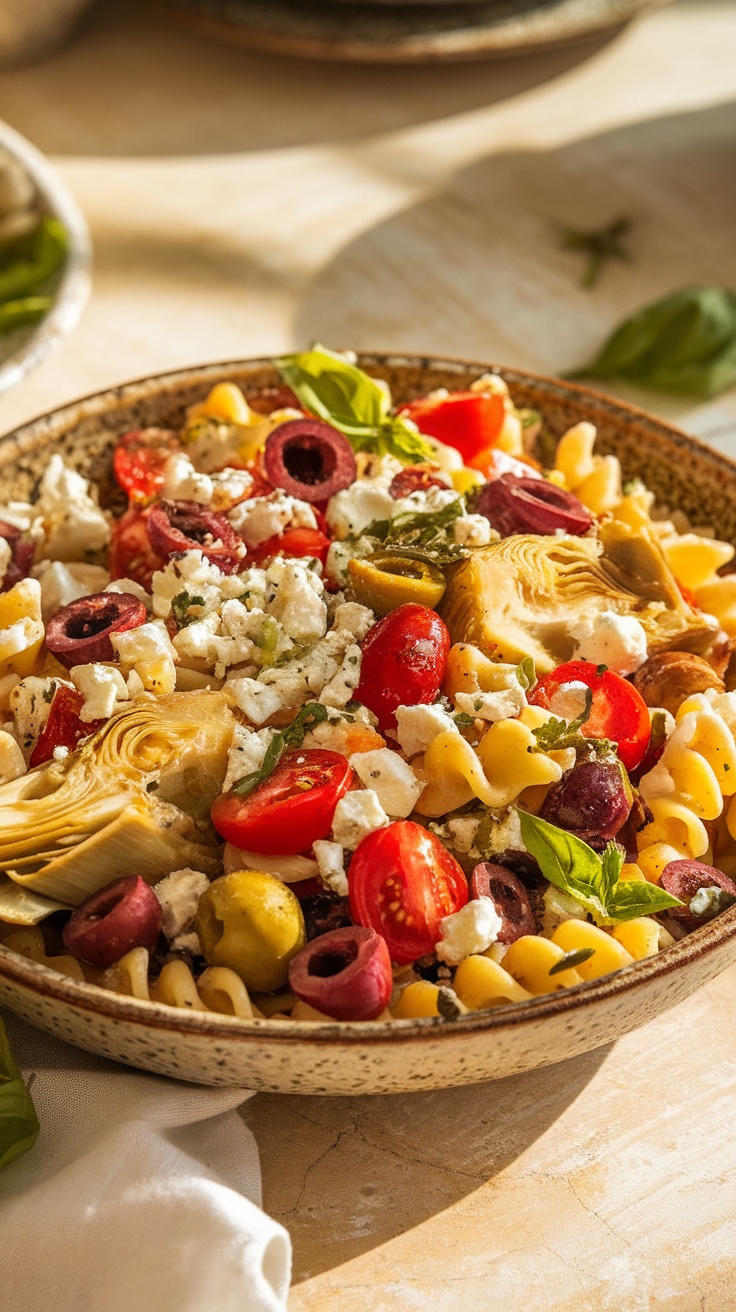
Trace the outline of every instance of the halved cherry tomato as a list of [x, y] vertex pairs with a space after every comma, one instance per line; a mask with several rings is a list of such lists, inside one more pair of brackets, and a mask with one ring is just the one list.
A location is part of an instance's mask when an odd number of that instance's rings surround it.
[[166, 563], [151, 547], [146, 524], [147, 510], [133, 504], [113, 526], [109, 554], [109, 568], [112, 579], [130, 578], [150, 592], [153, 572], [162, 569]]
[[264, 541], [250, 551], [251, 558], [257, 562], [276, 555], [286, 555], [296, 557], [314, 557], [325, 563], [331, 540], [318, 529], [303, 527], [287, 530]]
[[641, 761], [646, 751], [650, 736], [650, 716], [645, 702], [635, 687], [620, 675], [589, 662], [573, 660], [558, 667], [539, 681], [528, 697], [531, 703], [549, 709], [553, 698], [562, 683], [581, 682], [591, 689], [593, 696], [590, 715], [580, 731], [586, 738], [611, 738], [617, 745], [620, 759], [627, 770], [633, 770]]
[[484, 474], [488, 480], [494, 480], [509, 472], [517, 477], [541, 476], [537, 462], [530, 457], [515, 457], [500, 449], [491, 447], [480, 452], [467, 462], [470, 466]]
[[459, 450], [466, 464], [480, 452], [496, 443], [503, 427], [505, 412], [504, 398], [500, 395], [460, 390], [440, 399], [422, 398], [402, 408], [401, 413], [414, 421], [421, 432]]
[[318, 839], [325, 838], [330, 831], [336, 805], [352, 784], [353, 772], [346, 758], [339, 753], [320, 749], [293, 750], [284, 756], [269, 778], [247, 797], [239, 797], [234, 791], [221, 795], [213, 804], [211, 815], [214, 826], [226, 840], [243, 849], [257, 853], [290, 855], [304, 852]]
[[357, 699], [377, 716], [381, 730], [396, 726], [395, 712], [398, 706], [431, 703], [438, 694], [444, 674], [451, 642], [449, 633], [442, 619], [428, 607], [413, 603], [406, 603], [388, 614], [370, 629], [362, 645], [361, 677], [355, 694]]
[[467, 903], [469, 896], [467, 880], [459, 864], [435, 835], [412, 821], [400, 820], [370, 834], [359, 844], [351, 861], [348, 873], [350, 909], [355, 923], [374, 929], [385, 938], [393, 961], [398, 964], [407, 964], [434, 950], [440, 939], [440, 923], [443, 918], [459, 910]]
[[59, 685], [54, 694], [51, 704], [49, 716], [30, 757], [29, 764], [31, 768], [44, 763], [52, 758], [56, 747], [66, 747], [71, 751], [75, 750], [81, 739], [93, 733], [105, 723], [104, 719], [83, 722], [80, 717], [84, 699], [79, 692], [64, 685]]
[[171, 453], [181, 449], [181, 444], [174, 433], [164, 429], [152, 428], [128, 432], [119, 440], [113, 455], [113, 470], [116, 481], [125, 490], [132, 501], [145, 504], [154, 498], [163, 486], [165, 465]]
[[423, 465], [405, 467], [394, 476], [389, 487], [389, 492], [392, 498], [397, 500], [408, 496], [417, 491], [425, 491], [432, 487], [447, 489], [447, 484], [433, 472], [431, 467]]

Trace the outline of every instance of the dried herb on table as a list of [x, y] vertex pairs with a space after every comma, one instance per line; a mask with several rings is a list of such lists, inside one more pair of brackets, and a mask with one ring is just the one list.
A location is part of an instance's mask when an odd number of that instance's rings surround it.
[[561, 241], [565, 248], [578, 251], [586, 256], [586, 263], [581, 280], [581, 286], [589, 290], [598, 282], [603, 266], [607, 260], [616, 259], [623, 261], [630, 261], [632, 255], [624, 243], [632, 227], [632, 219], [627, 216], [622, 216], [597, 229], [580, 230], [570, 227], [561, 227]]

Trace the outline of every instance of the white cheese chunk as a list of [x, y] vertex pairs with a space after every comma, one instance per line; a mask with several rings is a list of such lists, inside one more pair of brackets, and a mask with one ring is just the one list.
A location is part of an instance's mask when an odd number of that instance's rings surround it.
[[273, 561], [267, 572], [267, 578], [272, 591], [272, 598], [268, 606], [269, 614], [279, 621], [286, 633], [296, 642], [305, 644], [317, 640], [325, 634], [327, 626], [327, 607], [323, 599], [324, 586], [320, 577], [301, 560], [279, 557]]
[[278, 711], [284, 708], [278, 689], [248, 677], [228, 679], [227, 688], [232, 695], [237, 705], [253, 723], [262, 724]]
[[198, 472], [187, 455], [182, 452], [174, 452], [168, 458], [164, 466], [163, 475], [162, 496], [169, 500], [188, 500], [204, 505], [210, 505], [213, 493], [213, 481], [207, 474]]
[[280, 534], [288, 528], [306, 527], [317, 528], [317, 522], [313, 509], [308, 503], [288, 495], [281, 488], [265, 496], [251, 498], [235, 506], [229, 513], [230, 522], [249, 548], [255, 547], [272, 537]]
[[319, 870], [319, 875], [324, 885], [331, 891], [342, 897], [348, 897], [348, 883], [344, 867], [344, 850], [340, 844], [326, 840], [316, 840], [312, 846]]
[[412, 812], [424, 786], [417, 778], [410, 765], [394, 751], [387, 747], [354, 754], [349, 759], [349, 763], [365, 787], [374, 791], [383, 810], [392, 818], [405, 818]]
[[36, 510], [43, 518], [47, 535], [43, 553], [49, 558], [65, 561], [84, 560], [107, 544], [110, 537], [110, 522], [89, 494], [89, 482], [75, 471], [67, 467], [59, 454], [53, 454], [41, 480]]
[[516, 718], [527, 704], [526, 695], [517, 680], [511, 687], [495, 691], [479, 691], [475, 693], [457, 693], [455, 699], [458, 709], [474, 717], [493, 723], [510, 718]]
[[175, 662], [178, 658], [165, 626], [159, 621], [151, 621], [134, 629], [111, 634], [111, 642], [118, 656], [125, 676], [133, 669], [141, 679], [146, 689], [159, 695], [164, 695], [174, 691], [176, 682]]
[[118, 669], [112, 666], [94, 662], [73, 667], [70, 671], [70, 676], [75, 686], [85, 699], [80, 714], [80, 719], [85, 723], [100, 719], [107, 719], [113, 712], [117, 703], [128, 701], [128, 691], [126, 683]]
[[591, 616], [583, 616], [570, 624], [570, 634], [576, 644], [571, 658], [589, 661], [596, 665], [604, 665], [615, 673], [625, 676], [637, 670], [647, 658], [647, 643], [645, 631], [639, 621], [632, 616], [621, 616], [610, 609]]
[[26, 763], [20, 746], [15, 737], [9, 732], [5, 730], [0, 730], [0, 783], [6, 783], [18, 778], [26, 772]]
[[574, 680], [559, 685], [550, 699], [549, 709], [554, 716], [563, 718], [569, 722], [576, 719], [585, 711], [586, 707], [588, 688], [582, 681]]
[[449, 731], [459, 732], [452, 716], [440, 706], [432, 705], [399, 706], [396, 711], [396, 720], [397, 726], [395, 735], [404, 754], [410, 758], [426, 750], [434, 739], [441, 733]]
[[227, 770], [222, 791], [227, 792], [242, 778], [259, 770], [268, 747], [273, 738], [274, 730], [265, 729], [255, 732], [242, 725], [236, 724], [228, 756]]
[[493, 532], [489, 521], [485, 516], [477, 514], [458, 515], [453, 524], [453, 534], [455, 542], [460, 545], [474, 547], [480, 547], [490, 544]]
[[389, 823], [389, 819], [380, 804], [374, 789], [349, 791], [338, 803], [334, 814], [332, 831], [334, 841], [349, 850], [354, 850], [366, 836]]
[[204, 873], [187, 868], [173, 872], [156, 884], [154, 890], [162, 909], [163, 931], [169, 942], [188, 932], [194, 924], [200, 898], [209, 887], [210, 881]]
[[449, 965], [457, 965], [470, 955], [483, 952], [496, 940], [503, 923], [497, 912], [492, 898], [480, 897], [470, 901], [459, 911], [442, 919], [440, 923], [441, 939], [436, 948], [438, 958]]
[[9, 695], [9, 706], [13, 716], [17, 738], [24, 750], [30, 752], [36, 742], [48, 719], [54, 694], [60, 683], [68, 687], [73, 686], [65, 680], [49, 677], [42, 677], [31, 675], [15, 684]]
[[376, 621], [376, 617], [371, 609], [356, 602], [344, 602], [335, 607], [334, 618], [334, 628], [348, 630], [358, 642], [363, 640]]

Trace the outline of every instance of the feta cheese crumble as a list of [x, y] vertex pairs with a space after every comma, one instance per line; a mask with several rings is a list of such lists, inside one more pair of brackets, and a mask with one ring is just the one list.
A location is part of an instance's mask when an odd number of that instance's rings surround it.
[[441, 939], [436, 948], [438, 958], [449, 965], [457, 965], [470, 955], [484, 952], [497, 938], [503, 922], [497, 912], [492, 898], [480, 897], [470, 901], [457, 912], [442, 919], [440, 925]]
[[386, 826], [389, 822], [389, 818], [381, 806], [376, 793], [372, 788], [348, 792], [338, 803], [334, 814], [332, 830], [334, 841], [342, 847], [354, 851], [363, 839], [375, 830]]
[[348, 883], [344, 868], [344, 850], [339, 843], [326, 840], [316, 840], [313, 845], [313, 850], [319, 871], [319, 876], [326, 888], [341, 897], [347, 897], [349, 892]]
[[365, 787], [374, 791], [383, 810], [392, 818], [405, 818], [412, 812], [424, 786], [418, 779], [411, 767], [393, 750], [386, 747], [354, 754], [349, 757], [349, 763]]
[[118, 702], [126, 702], [129, 698], [128, 688], [119, 670], [112, 666], [94, 662], [73, 667], [70, 671], [70, 676], [75, 686], [85, 699], [79, 717], [85, 723], [110, 717]]
[[622, 616], [611, 610], [591, 616], [584, 616], [570, 624], [570, 634], [576, 644], [571, 659], [583, 659], [597, 665], [604, 665], [609, 669], [623, 676], [633, 673], [644, 663], [648, 655], [646, 634], [640, 622], [632, 616]]
[[427, 750], [433, 740], [441, 733], [449, 731], [459, 732], [452, 716], [439, 705], [428, 705], [399, 706], [396, 711], [396, 730], [395, 735], [404, 754], [410, 758]]

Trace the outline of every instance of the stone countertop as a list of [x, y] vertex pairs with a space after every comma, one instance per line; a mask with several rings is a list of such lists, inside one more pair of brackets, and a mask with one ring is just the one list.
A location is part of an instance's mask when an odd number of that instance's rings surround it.
[[[94, 293], [76, 333], [14, 392], [0, 398], [1, 430], [84, 393], [136, 376], [199, 362], [279, 352], [317, 338], [333, 346], [445, 353], [557, 373], [585, 360], [622, 315], [678, 286], [709, 281], [736, 287], [736, 104], [736, 10], [729, 0], [683, 0], [643, 17], [616, 38], [546, 55], [460, 66], [380, 69], [302, 63], [211, 44], [157, 17], [145, 3], [101, 0], [72, 45], [47, 61], [1, 76], [0, 113], [55, 160], [89, 217], [95, 248]], [[397, 1098], [253, 1098], [244, 1111], [261, 1147], [265, 1207], [290, 1228], [296, 1248], [291, 1312], [502, 1309], [509, 1312], [724, 1312], [736, 1309], [736, 1143], [728, 1128], [734, 1116], [736, 967], [674, 1010], [609, 1049], [499, 1084]], [[622, 213], [633, 216], [632, 262], [610, 264], [592, 293], [580, 288], [580, 258], [560, 248], [556, 225], [596, 226]], [[622, 394], [736, 454], [736, 394], [705, 405], [621, 389]]]

